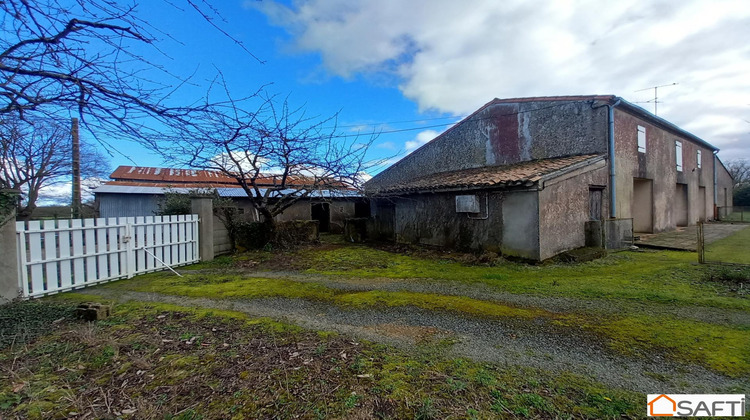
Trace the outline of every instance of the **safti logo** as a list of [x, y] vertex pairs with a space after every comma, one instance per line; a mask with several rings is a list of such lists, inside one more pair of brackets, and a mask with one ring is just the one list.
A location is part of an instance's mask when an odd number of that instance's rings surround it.
[[706, 417], [710, 416], [721, 417], [743, 417], [746, 412], [746, 408], [745, 395], [741, 394], [648, 394], [647, 415], [653, 417]]

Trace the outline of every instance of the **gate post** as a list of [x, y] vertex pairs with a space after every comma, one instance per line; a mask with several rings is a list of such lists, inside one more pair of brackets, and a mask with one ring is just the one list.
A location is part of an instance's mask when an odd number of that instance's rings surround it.
[[0, 304], [4, 304], [20, 296], [17, 242], [16, 225], [15, 219], [16, 213], [16, 203], [18, 191], [14, 190], [0, 190]]
[[208, 197], [196, 196], [191, 198], [191, 213], [199, 215], [199, 233], [198, 237], [199, 243], [199, 254], [201, 261], [210, 261], [214, 259], [214, 245], [213, 210], [212, 198]]

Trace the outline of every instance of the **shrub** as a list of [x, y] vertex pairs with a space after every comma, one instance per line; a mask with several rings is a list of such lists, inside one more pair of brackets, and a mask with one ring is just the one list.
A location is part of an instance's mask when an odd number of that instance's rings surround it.
[[240, 250], [253, 249], [262, 249], [271, 241], [272, 231], [271, 226], [266, 223], [254, 221], [237, 221], [234, 226], [235, 232], [236, 247]]
[[262, 249], [270, 246], [279, 249], [287, 249], [292, 248], [298, 245], [318, 240], [319, 229], [318, 222], [309, 220], [296, 220], [277, 223], [274, 231], [270, 225], [266, 223], [254, 221], [241, 221], [236, 223], [236, 237], [237, 245], [240, 250], [245, 249]]

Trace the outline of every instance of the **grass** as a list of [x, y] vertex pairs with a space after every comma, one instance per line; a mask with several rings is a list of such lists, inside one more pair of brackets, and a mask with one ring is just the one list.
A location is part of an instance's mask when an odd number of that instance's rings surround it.
[[723, 326], [710, 323], [679, 319], [665, 315], [658, 317], [639, 314], [602, 315], [598, 314], [552, 312], [539, 308], [520, 307], [466, 297], [404, 291], [386, 291], [382, 290], [352, 291], [331, 288], [318, 283], [266, 278], [250, 278], [235, 274], [187, 274], [181, 278], [165, 273], [154, 273], [127, 281], [112, 283], [102, 287], [123, 289], [143, 292], [218, 299], [236, 298], [251, 299], [266, 297], [318, 300], [344, 307], [394, 307], [415, 306], [427, 310], [444, 311], [485, 318], [530, 320], [539, 319], [575, 331], [581, 328], [603, 338], [607, 346], [619, 352], [647, 354], [653, 351], [664, 352], [678, 362], [696, 363], [730, 376], [750, 375], [750, 329], [745, 326]]
[[750, 211], [735, 211], [731, 213], [721, 217], [721, 221], [731, 222], [734, 221], [750, 222]]
[[[727, 237], [707, 245], [705, 249], [705, 255], [706, 261], [713, 262], [744, 264], [750, 264], [750, 251], [747, 250], [750, 248], [750, 226]], [[750, 222], [750, 214], [748, 214], [748, 219]]]
[[[732, 377], [750, 376], [750, 326], [737, 321], [712, 323], [664, 315], [663, 306], [707, 307], [717, 315], [750, 311], [750, 299], [741, 292], [748, 282], [747, 271], [695, 264], [695, 254], [669, 251], [624, 252], [586, 263], [531, 265], [502, 261], [493, 265], [466, 265], [452, 255], [395, 253], [366, 246], [330, 243], [320, 247], [282, 254], [254, 252], [195, 265], [180, 278], [168, 273], [153, 273], [55, 297], [33, 307], [19, 306], [19, 313], [40, 314], [40, 331], [0, 351], [0, 365], [12, 381], [0, 383], [0, 417], [61, 418], [72, 412], [92, 412], [90, 417], [170, 418], [327, 417], [435, 418], [556, 417], [606, 418], [642, 416], [643, 396], [612, 389], [572, 374], [480, 363], [443, 356], [451, 340], [436, 342], [429, 335], [413, 353], [326, 332], [313, 332], [267, 319], [252, 319], [244, 313], [138, 302], [117, 304], [112, 318], [92, 324], [81, 324], [46, 311], [85, 301], [104, 301], [96, 294], [105, 290], [108, 297], [131, 291], [210, 299], [255, 299], [269, 297], [312, 300], [357, 309], [415, 306], [422, 309], [484, 318], [513, 320], [515, 326], [544, 324], [558, 333], [589, 337], [615, 352], [643, 359], [658, 355], [686, 365], [697, 364]], [[378, 284], [437, 282], [477, 285], [515, 294], [574, 299], [608, 301], [627, 310], [561, 312], [454, 295], [378, 289]], [[330, 280], [366, 285], [366, 290], [349, 290], [306, 279], [248, 277], [243, 273], [250, 268], [256, 277], [261, 270], [293, 271], [324, 275]], [[747, 250], [748, 238], [727, 246], [734, 250]]]
[[[573, 374], [504, 366], [445, 357], [440, 344], [427, 344], [411, 352], [328, 333], [318, 333], [229, 311], [212, 311], [160, 304], [133, 302], [117, 305], [111, 319], [90, 324], [67, 320], [61, 327], [24, 345], [0, 349], [0, 366], [11, 380], [0, 383], [0, 417], [46, 418], [85, 417], [184, 419], [219, 418], [457, 418], [530, 417], [629, 418], [640, 416], [645, 402], [644, 395], [610, 388]], [[200, 343], [187, 337], [202, 337]]]
[[558, 264], [535, 266], [520, 263], [504, 262], [496, 266], [469, 266], [450, 260], [417, 258], [362, 246], [351, 246], [325, 250], [307, 251], [303, 256], [308, 265], [307, 272], [319, 274], [360, 278], [427, 279], [466, 283], [481, 283], [501, 291], [520, 294], [596, 299], [618, 299], [660, 303], [708, 306], [739, 309], [750, 309], [750, 300], [720, 295], [718, 285], [701, 281], [706, 275], [708, 267], [696, 265], [696, 254], [676, 251], [650, 251], [612, 254], [600, 260], [578, 264]]

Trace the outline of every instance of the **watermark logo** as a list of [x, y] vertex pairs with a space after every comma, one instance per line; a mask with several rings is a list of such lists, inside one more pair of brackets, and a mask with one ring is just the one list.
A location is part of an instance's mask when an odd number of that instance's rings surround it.
[[647, 415], [651, 417], [745, 417], [746, 409], [745, 395], [741, 394], [649, 394], [647, 398]]

